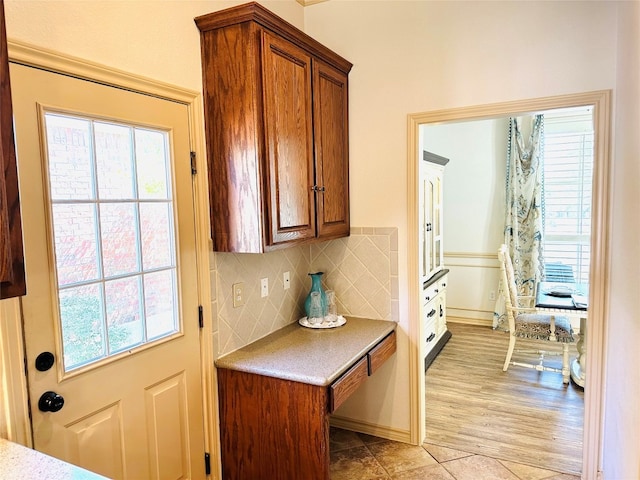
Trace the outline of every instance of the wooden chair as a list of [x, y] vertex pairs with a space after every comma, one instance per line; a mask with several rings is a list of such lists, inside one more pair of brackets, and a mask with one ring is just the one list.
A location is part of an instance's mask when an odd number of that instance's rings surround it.
[[[534, 369], [540, 371], [551, 371], [563, 374], [563, 383], [569, 383], [570, 370], [568, 344], [575, 341], [570, 322], [567, 317], [542, 313], [538, 313], [534, 306], [534, 297], [518, 295], [512, 261], [506, 245], [501, 245], [498, 254], [502, 276], [510, 338], [509, 345], [503, 368], [503, 372], [508, 370], [509, 365], [520, 366]], [[539, 363], [533, 364], [511, 361], [517, 338], [558, 343], [562, 344], [562, 352], [538, 350], [517, 350], [517, 352], [539, 354]], [[544, 365], [544, 356], [562, 355], [562, 369], [551, 367]]]

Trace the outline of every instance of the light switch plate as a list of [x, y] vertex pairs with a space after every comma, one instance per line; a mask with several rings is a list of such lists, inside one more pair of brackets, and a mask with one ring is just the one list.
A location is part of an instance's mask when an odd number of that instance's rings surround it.
[[261, 281], [261, 297], [267, 297], [268, 295], [269, 288], [268, 285], [268, 278], [262, 278]]
[[283, 286], [284, 290], [286, 290], [290, 288], [290, 273], [291, 272], [287, 271], [283, 273]]
[[240, 282], [232, 285], [233, 305], [234, 308], [242, 306], [245, 304], [244, 287], [244, 282]]

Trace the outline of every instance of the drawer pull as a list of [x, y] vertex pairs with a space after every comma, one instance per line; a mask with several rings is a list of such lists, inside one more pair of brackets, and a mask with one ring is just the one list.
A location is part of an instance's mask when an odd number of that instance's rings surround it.
[[432, 341], [435, 337], [436, 336], [435, 333], [432, 332], [429, 336], [426, 341], [427, 343]]
[[435, 315], [436, 311], [435, 309], [432, 309], [427, 315], [428, 318], [433, 317], [431, 316]]

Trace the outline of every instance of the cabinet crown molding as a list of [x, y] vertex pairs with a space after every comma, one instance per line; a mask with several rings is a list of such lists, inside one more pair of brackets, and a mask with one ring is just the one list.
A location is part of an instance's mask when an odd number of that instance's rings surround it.
[[269, 30], [277, 32], [281, 36], [302, 46], [313, 55], [341, 70], [345, 74], [349, 73], [352, 67], [352, 63], [323, 45], [290, 23], [275, 14], [256, 2], [250, 2], [244, 4], [196, 17], [194, 21], [201, 32], [217, 29], [245, 22], [254, 22]]

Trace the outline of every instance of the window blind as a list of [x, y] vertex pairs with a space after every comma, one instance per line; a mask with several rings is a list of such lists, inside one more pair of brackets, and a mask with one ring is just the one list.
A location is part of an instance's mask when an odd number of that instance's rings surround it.
[[544, 205], [543, 214], [544, 230], [543, 253], [545, 261], [545, 281], [588, 283], [590, 260], [591, 212], [594, 139], [592, 115], [591, 109], [582, 108], [545, 113], [545, 126], [543, 172], [543, 185]]

